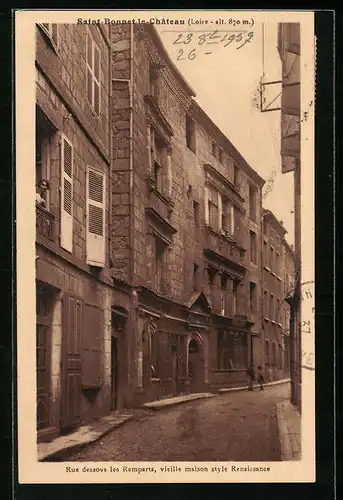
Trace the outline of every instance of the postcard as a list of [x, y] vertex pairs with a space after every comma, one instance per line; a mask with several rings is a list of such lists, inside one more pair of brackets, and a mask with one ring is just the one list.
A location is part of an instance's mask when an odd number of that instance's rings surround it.
[[149, 10], [16, 10], [15, 17], [17, 257], [18, 472], [20, 484], [77, 483], [188, 483], [315, 482], [314, 221], [314, 170], [315, 54], [314, 13], [309, 11]]

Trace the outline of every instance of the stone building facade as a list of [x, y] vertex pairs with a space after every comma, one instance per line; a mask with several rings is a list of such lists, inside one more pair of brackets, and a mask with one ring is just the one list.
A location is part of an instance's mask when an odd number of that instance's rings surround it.
[[110, 42], [108, 30], [101, 26], [84, 27], [75, 25], [58, 25], [45, 23], [36, 26], [36, 166], [36, 284], [37, 306], [37, 420], [38, 440], [48, 440], [60, 433], [105, 414], [116, 405], [111, 377], [111, 352], [114, 348], [116, 333], [112, 336], [117, 312], [128, 315], [130, 297], [127, 287], [111, 279], [110, 242], [111, 172], [110, 85]]
[[264, 351], [265, 355], [264, 364], [264, 369], [267, 381], [275, 381], [289, 376], [290, 370], [290, 347], [289, 343], [290, 325], [290, 306], [288, 300], [294, 281], [294, 252], [285, 239], [286, 230], [281, 221], [280, 222], [270, 210], [263, 210], [263, 305], [262, 309], [263, 323]]
[[247, 367], [255, 355], [258, 362], [262, 361], [263, 353], [260, 348], [261, 322], [259, 312], [261, 297], [261, 191], [264, 182], [193, 99], [195, 94], [170, 60], [154, 28], [148, 25], [141, 27], [124, 25], [111, 27], [113, 101], [112, 106], [113, 153], [112, 164], [112, 276], [119, 276], [133, 288], [130, 320], [132, 338], [128, 349], [130, 389], [130, 400], [136, 403], [191, 391], [196, 392], [245, 383]]
[[[195, 101], [195, 93], [173, 64], [153, 26], [120, 25], [110, 26], [54, 25], [45, 23], [36, 27], [36, 186], [37, 384], [37, 424], [39, 440], [48, 440], [60, 433], [119, 408], [138, 406], [144, 402], [188, 392], [200, 392], [245, 384], [248, 365], [265, 365], [265, 339], [278, 342], [277, 322], [271, 327], [261, 313], [264, 304], [263, 291], [267, 284], [281, 300], [283, 284], [267, 270], [262, 271], [264, 238], [261, 222], [269, 220], [262, 208], [261, 192], [264, 181]], [[282, 369], [266, 366], [271, 379], [280, 378]], [[284, 229], [279, 229], [281, 253]]]

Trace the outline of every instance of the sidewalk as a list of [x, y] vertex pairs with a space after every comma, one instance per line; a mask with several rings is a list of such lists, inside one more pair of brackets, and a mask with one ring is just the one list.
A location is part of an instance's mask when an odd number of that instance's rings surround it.
[[211, 393], [195, 393], [191, 394], [163, 399], [143, 404], [143, 408], [154, 410], [160, 410], [172, 406], [180, 404], [184, 402], [206, 398], [215, 397], [215, 394]]
[[300, 414], [295, 406], [288, 400], [287, 400], [277, 404], [276, 411], [278, 426], [281, 448], [281, 461], [297, 460], [301, 460], [301, 419]]
[[[134, 418], [137, 410], [116, 411], [91, 423], [90, 425], [80, 427], [74, 432], [65, 436], [61, 436], [50, 442], [38, 444], [38, 461], [51, 460], [61, 460], [65, 454], [66, 456], [79, 450], [83, 447], [97, 441], [114, 429]], [[151, 402], [145, 403], [141, 408], [145, 410], [159, 410], [180, 404], [186, 402], [203, 398], [214, 397], [216, 394], [206, 393], [198, 393], [159, 400]]]
[[84, 446], [91, 444], [121, 425], [132, 419], [134, 415], [127, 412], [115, 411], [104, 417], [93, 422], [89, 425], [79, 427], [75, 432], [64, 436], [61, 436], [50, 442], [38, 444], [38, 461], [41, 461], [49, 459], [59, 459], [66, 453], [74, 452], [80, 449]]
[[[248, 385], [244, 386], [218, 389], [218, 393], [221, 394], [231, 392], [235, 392], [239, 391], [248, 390]], [[288, 383], [290, 382], [290, 379], [281, 379], [281, 380], [270, 382], [263, 384], [264, 386], [265, 387], [278, 385]], [[253, 388], [255, 389], [259, 389], [259, 384], [253, 384]]]

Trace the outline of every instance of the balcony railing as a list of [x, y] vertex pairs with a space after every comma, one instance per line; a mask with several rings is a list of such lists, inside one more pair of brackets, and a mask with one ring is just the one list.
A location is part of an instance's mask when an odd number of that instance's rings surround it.
[[213, 252], [220, 255], [226, 259], [240, 265], [244, 262], [244, 258], [245, 250], [240, 247], [233, 241], [232, 241], [227, 237], [225, 235], [219, 234], [210, 227], [207, 227], [205, 241], [206, 248]]
[[45, 209], [39, 205], [36, 205], [36, 234], [43, 236], [51, 241], [55, 241], [55, 219], [54, 215], [49, 212]]

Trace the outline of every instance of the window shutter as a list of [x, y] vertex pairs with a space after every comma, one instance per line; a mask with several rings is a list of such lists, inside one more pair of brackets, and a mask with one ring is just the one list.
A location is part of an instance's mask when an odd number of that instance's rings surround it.
[[105, 174], [88, 167], [87, 178], [87, 259], [87, 263], [92, 266], [103, 267], [105, 266]]
[[64, 135], [61, 138], [61, 210], [60, 233], [60, 246], [71, 253], [73, 246], [73, 147], [69, 140]]
[[97, 307], [84, 304], [84, 313], [82, 345], [82, 386], [85, 388], [99, 388], [102, 383], [102, 364], [101, 359], [103, 331], [103, 310]]

